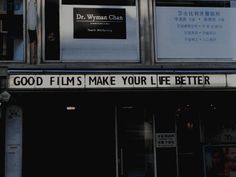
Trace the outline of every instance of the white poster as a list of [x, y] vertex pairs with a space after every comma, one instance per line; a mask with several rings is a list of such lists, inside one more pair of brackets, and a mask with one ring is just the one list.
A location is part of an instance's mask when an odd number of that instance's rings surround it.
[[61, 4], [60, 11], [60, 36], [61, 58], [62, 61], [110, 61], [114, 62], [119, 61], [130, 61], [139, 62], [139, 42], [137, 6], [121, 6], [89, 5], [85, 5]]
[[236, 58], [236, 34], [235, 36], [236, 26], [235, 20], [236, 14], [236, 8], [202, 7], [170, 7], [156, 6], [156, 58], [160, 59], [173, 58], [177, 58], [214, 59], [218, 59], [222, 58], [227, 59], [232, 59]]
[[156, 146], [159, 148], [176, 147], [176, 133], [157, 133], [156, 136]]

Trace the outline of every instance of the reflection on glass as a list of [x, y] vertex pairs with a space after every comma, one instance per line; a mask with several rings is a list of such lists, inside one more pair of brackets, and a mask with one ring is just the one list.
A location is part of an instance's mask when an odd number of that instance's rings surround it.
[[236, 148], [235, 146], [227, 145], [220, 145], [218, 146], [206, 146], [204, 149], [205, 157], [205, 171], [206, 177], [232, 177], [236, 175]]
[[144, 110], [139, 110], [136, 108], [131, 109], [125, 109], [121, 110], [118, 114], [118, 141], [119, 157], [120, 161], [119, 166], [119, 177], [154, 177], [154, 160], [153, 147], [152, 124], [150, 121], [145, 120]]
[[15, 0], [9, 1], [5, 0], [1, 0], [0, 3], [0, 60], [7, 60], [22, 61], [23, 59], [24, 44], [23, 33], [23, 0]]
[[209, 121], [205, 121], [205, 137], [206, 143], [229, 143], [236, 142], [236, 121], [234, 120], [214, 120], [214, 122], [211, 120], [207, 120]]

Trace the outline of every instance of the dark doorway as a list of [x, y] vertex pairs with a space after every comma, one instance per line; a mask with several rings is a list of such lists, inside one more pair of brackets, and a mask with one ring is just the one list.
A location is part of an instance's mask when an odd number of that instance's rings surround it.
[[[24, 110], [23, 161], [23, 177], [32, 176], [55, 176], [59, 175], [66, 176], [81, 176], [90, 177], [94, 176], [115, 177], [116, 170], [115, 161], [115, 131], [114, 112], [111, 106], [99, 103], [94, 100], [88, 103], [87, 98], [78, 97], [76, 96], [72, 97], [65, 95], [60, 100], [53, 96], [47, 97], [47, 101], [42, 104], [42, 102], [27, 105], [27, 109]], [[34, 99], [40, 100], [40, 97], [31, 97], [31, 101], [28, 99], [29, 103], [33, 103]]]
[[154, 147], [153, 142], [154, 144], [153, 137], [153, 121], [152, 117], [148, 113], [146, 108], [142, 106], [132, 105], [122, 106], [118, 107], [117, 119], [118, 139], [119, 173], [119, 177], [154, 177]]

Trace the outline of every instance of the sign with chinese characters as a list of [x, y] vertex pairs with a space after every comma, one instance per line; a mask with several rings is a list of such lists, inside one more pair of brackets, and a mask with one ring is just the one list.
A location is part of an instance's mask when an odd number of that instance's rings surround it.
[[158, 148], [167, 147], [176, 147], [176, 133], [157, 133], [156, 136], [156, 145]]
[[231, 59], [236, 58], [236, 35], [234, 34], [236, 29], [236, 23], [233, 22], [235, 18], [236, 14], [236, 9], [234, 8], [190, 7], [166, 7], [156, 6], [156, 48], [157, 58], [176, 58], [213, 59], [220, 59], [218, 58]]
[[34, 74], [16, 75], [9, 75], [9, 89], [97, 89], [101, 88], [108, 89], [124, 89], [153, 88], [151, 89], [158, 88], [211, 88], [236, 88], [236, 74], [180, 74], [176, 75], [172, 74], [122, 74], [62, 74], [55, 75], [57, 74]]

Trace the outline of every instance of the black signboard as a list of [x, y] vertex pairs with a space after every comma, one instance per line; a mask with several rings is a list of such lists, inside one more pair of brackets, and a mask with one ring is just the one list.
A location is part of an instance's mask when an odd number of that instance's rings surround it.
[[135, 6], [135, 0], [62, 0], [62, 4], [80, 5], [111, 5], [128, 6]]
[[76, 39], [80, 38], [95, 39], [126, 39], [126, 13], [125, 9], [121, 9], [101, 8], [75, 8], [73, 9], [74, 19], [74, 38]]

